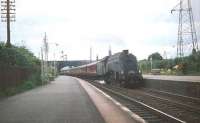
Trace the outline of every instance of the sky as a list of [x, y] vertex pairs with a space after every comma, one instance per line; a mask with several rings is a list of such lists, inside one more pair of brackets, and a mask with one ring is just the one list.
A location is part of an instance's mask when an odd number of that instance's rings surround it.
[[[48, 41], [50, 43], [49, 48], [49, 59], [54, 59], [53, 54], [56, 54], [55, 60], [61, 59], [61, 51], [68, 55], [68, 60], [88, 60], [90, 57], [90, 47], [92, 47], [92, 60], [96, 59], [96, 56], [102, 58], [108, 54], [109, 45], [113, 53], [119, 52], [125, 49], [127, 49], [139, 59], [139, 60], [147, 58], [151, 53], [158, 52], [162, 55], [166, 52], [168, 58], [176, 57], [177, 28], [178, 26], [178, 13], [171, 14], [170, 11], [178, 4], [179, 0], [55, 0], [57, 1], [49, 0], [16, 0], [16, 22], [12, 23], [11, 27], [12, 41], [11, 43], [18, 45], [24, 45], [29, 49], [37, 56], [39, 56], [45, 32], [46, 32]], [[197, 32], [200, 40], [200, 0], [192, 0], [192, 4]], [[1, 22], [0, 25], [0, 41], [6, 41], [6, 24]], [[56, 42], [58, 46], [55, 45]]]

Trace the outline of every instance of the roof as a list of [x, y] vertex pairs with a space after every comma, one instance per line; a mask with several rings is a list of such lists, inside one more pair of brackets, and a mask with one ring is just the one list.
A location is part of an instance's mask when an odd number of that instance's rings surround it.
[[83, 67], [94, 65], [100, 62], [101, 60], [100, 61], [96, 61], [91, 63], [79, 66], [71, 68], [67, 67], [63, 67], [61, 70], [61, 71], [66, 70], [71, 70], [79, 68], [85, 68]]

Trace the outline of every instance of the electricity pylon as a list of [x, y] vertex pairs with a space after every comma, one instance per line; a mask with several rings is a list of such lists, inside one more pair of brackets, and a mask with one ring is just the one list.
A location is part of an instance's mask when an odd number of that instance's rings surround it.
[[6, 22], [7, 24], [7, 40], [6, 45], [7, 47], [11, 47], [10, 36], [10, 22], [14, 22], [15, 20], [15, 0], [1, 0], [1, 20], [2, 22]]
[[191, 46], [192, 46], [192, 52], [194, 52], [198, 50], [198, 47], [197, 36], [194, 22], [192, 8], [191, 4], [191, 0], [180, 0], [180, 3], [174, 7], [175, 8], [171, 10], [171, 13], [173, 13], [173, 11], [178, 11], [179, 13], [179, 20], [178, 31], [177, 48], [177, 57], [182, 58], [184, 55], [184, 51], [186, 51], [185, 45], [186, 47]]

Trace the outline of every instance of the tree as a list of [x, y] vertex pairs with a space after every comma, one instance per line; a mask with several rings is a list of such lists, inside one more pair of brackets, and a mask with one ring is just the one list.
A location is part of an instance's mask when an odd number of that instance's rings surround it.
[[162, 60], [164, 58], [157, 52], [153, 53], [152, 54], [148, 56], [148, 60], [150, 61], [152, 57], [152, 60]]

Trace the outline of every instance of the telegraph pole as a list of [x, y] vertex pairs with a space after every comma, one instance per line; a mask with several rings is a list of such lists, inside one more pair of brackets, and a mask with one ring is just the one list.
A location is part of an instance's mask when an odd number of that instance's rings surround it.
[[9, 48], [11, 46], [10, 39], [10, 0], [7, 0], [7, 44], [6, 44]]
[[6, 22], [7, 26], [7, 40], [6, 45], [7, 47], [11, 47], [11, 38], [10, 34], [11, 36], [10, 31], [10, 22], [14, 22], [15, 20], [15, 0], [1, 0], [1, 15], [2, 13], [1, 20], [2, 22]]

